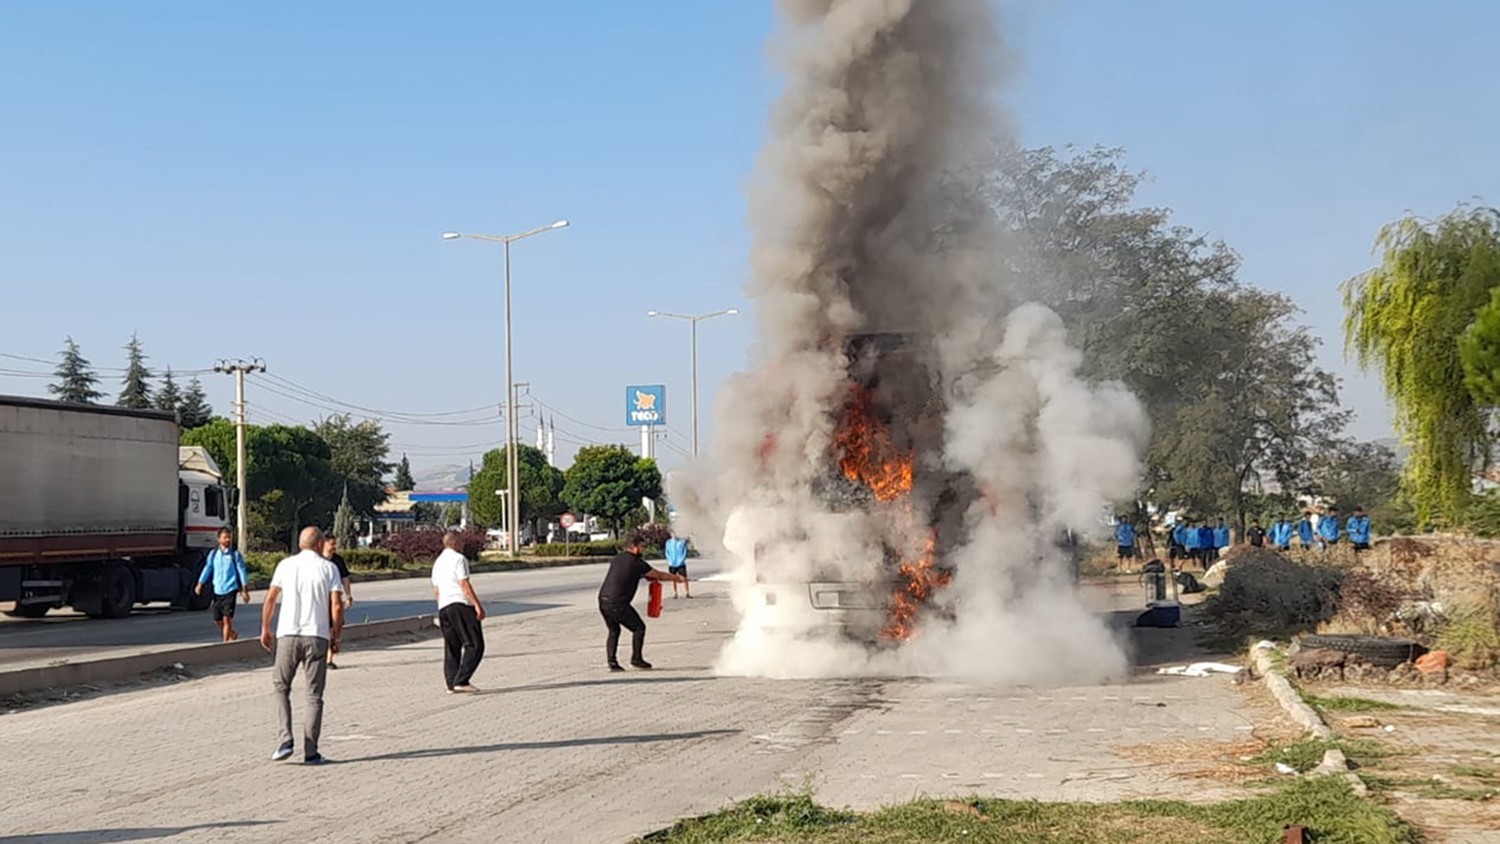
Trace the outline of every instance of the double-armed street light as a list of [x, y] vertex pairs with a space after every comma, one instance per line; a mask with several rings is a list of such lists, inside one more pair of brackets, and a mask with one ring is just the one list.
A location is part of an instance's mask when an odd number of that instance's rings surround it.
[[699, 448], [698, 415], [697, 356], [697, 327], [699, 322], [721, 316], [735, 315], [739, 313], [738, 309], [732, 308], [709, 313], [696, 315], [686, 315], [654, 310], [648, 311], [646, 316], [678, 319], [688, 321], [691, 327], [691, 338], [690, 355], [691, 377], [692, 453], [695, 458], [698, 454]]
[[559, 221], [512, 235], [492, 235], [463, 233], [451, 231], [442, 233], [441, 237], [446, 240], [467, 238], [504, 244], [504, 294], [505, 354], [507, 449], [507, 493], [505, 497], [506, 521], [509, 526], [507, 544], [509, 553], [513, 556], [519, 551], [518, 529], [519, 519], [518, 473], [516, 448], [518, 432], [512, 357], [510, 243], [549, 231], [568, 227], [568, 220]]

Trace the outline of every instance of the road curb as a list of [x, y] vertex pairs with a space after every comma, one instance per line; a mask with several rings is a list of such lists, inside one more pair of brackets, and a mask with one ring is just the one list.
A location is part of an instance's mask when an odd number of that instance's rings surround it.
[[[1266, 687], [1286, 714], [1315, 739], [1324, 740], [1336, 739], [1337, 735], [1314, 709], [1301, 696], [1286, 676], [1276, 668], [1270, 654], [1275, 646], [1268, 642], [1261, 642], [1251, 647], [1251, 658]], [[1356, 794], [1364, 796], [1369, 792], [1363, 781], [1350, 770], [1350, 763], [1343, 751], [1337, 748], [1330, 748], [1325, 751], [1321, 763], [1306, 775], [1311, 776], [1334, 775], [1344, 777]]]
[[[164, 669], [208, 666], [243, 661], [254, 661], [269, 665], [271, 657], [261, 647], [259, 640], [251, 638], [234, 642], [182, 647], [156, 652], [0, 672], [0, 695], [41, 691], [91, 684], [123, 682]], [[345, 626], [343, 635], [345, 643], [403, 634], [412, 634], [422, 637], [438, 635], [435, 616], [429, 614]]]

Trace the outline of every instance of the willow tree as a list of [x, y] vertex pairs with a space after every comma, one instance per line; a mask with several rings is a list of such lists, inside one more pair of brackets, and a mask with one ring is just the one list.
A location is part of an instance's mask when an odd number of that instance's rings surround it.
[[1469, 389], [1460, 342], [1500, 283], [1500, 213], [1491, 208], [1461, 206], [1434, 222], [1408, 217], [1380, 229], [1375, 244], [1381, 265], [1343, 283], [1346, 351], [1352, 352], [1363, 370], [1379, 369], [1387, 396], [1393, 404], [1396, 430], [1411, 450], [1401, 481], [1414, 506], [1419, 524], [1455, 520], [1470, 498], [1473, 473], [1489, 459], [1488, 405]]

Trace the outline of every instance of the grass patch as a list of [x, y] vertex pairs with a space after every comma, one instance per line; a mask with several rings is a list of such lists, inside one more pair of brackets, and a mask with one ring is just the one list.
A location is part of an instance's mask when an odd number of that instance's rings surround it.
[[1460, 765], [1451, 767], [1452, 775], [1490, 782], [1500, 781], [1500, 771], [1491, 769]]
[[1053, 803], [975, 798], [964, 800], [921, 800], [866, 814], [828, 809], [817, 805], [810, 794], [756, 797], [715, 814], [684, 820], [640, 840], [654, 844], [708, 844], [712, 842], [813, 842], [817, 844], [898, 843], [943, 841], [986, 842], [1044, 841], [1080, 844], [1127, 844], [1170, 840], [1257, 844], [1280, 839], [1283, 826], [1294, 823], [1310, 828], [1318, 841], [1356, 844], [1403, 844], [1418, 841], [1415, 831], [1392, 812], [1356, 796], [1341, 778], [1325, 777], [1288, 783], [1260, 796], [1210, 805], [1198, 805], [1177, 801], [1131, 801], [1111, 804]]
[[1357, 697], [1343, 696], [1320, 696], [1308, 693], [1299, 689], [1303, 700], [1315, 708], [1323, 711], [1346, 712], [1392, 711], [1409, 708], [1404, 706], [1383, 701]]
[[1250, 760], [1250, 764], [1273, 765], [1279, 762], [1287, 764], [1300, 773], [1305, 773], [1317, 767], [1321, 762], [1326, 751], [1335, 748], [1341, 750], [1353, 765], [1360, 768], [1366, 767], [1378, 761], [1399, 754], [1377, 741], [1369, 739], [1336, 739], [1311, 739], [1272, 747]]
[[1500, 790], [1493, 785], [1472, 787], [1435, 778], [1417, 778], [1388, 776], [1367, 772], [1360, 772], [1358, 776], [1372, 792], [1383, 794], [1398, 791], [1416, 798], [1432, 800], [1451, 800], [1471, 802], [1486, 802], [1500, 796]]

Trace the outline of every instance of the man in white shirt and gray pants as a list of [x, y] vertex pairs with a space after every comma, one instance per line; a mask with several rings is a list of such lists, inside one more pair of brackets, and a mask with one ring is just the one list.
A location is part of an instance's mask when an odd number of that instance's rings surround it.
[[434, 562], [431, 579], [438, 608], [439, 621], [445, 644], [444, 674], [448, 693], [473, 693], [479, 691], [469, 683], [484, 655], [484, 639], [481, 623], [487, 615], [471, 585], [468, 561], [460, 550], [462, 537], [456, 531], [446, 531], [443, 537], [444, 549]]
[[[273, 762], [289, 758], [294, 752], [290, 690], [297, 669], [301, 667], [308, 688], [303, 743], [304, 763], [317, 765], [325, 761], [318, 749], [323, 710], [323, 698], [329, 655], [338, 651], [343, 621], [342, 585], [336, 566], [319, 555], [324, 537], [320, 528], [306, 527], [299, 536], [299, 554], [279, 561], [264, 601], [260, 642], [265, 649], [275, 654], [273, 685], [279, 723], [279, 746], [272, 756]], [[272, 618], [281, 599], [285, 601], [272, 633]]]

